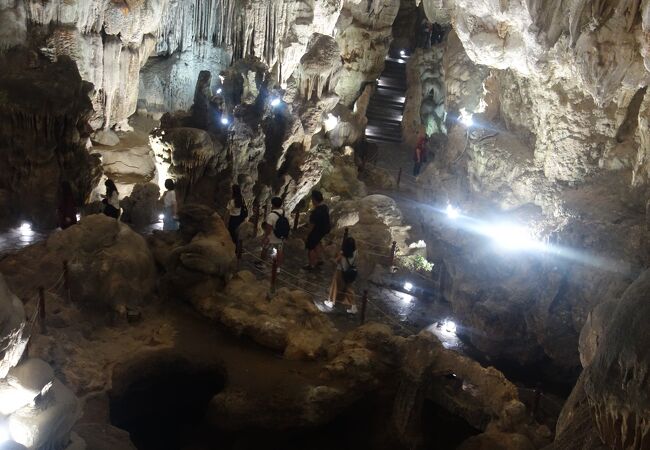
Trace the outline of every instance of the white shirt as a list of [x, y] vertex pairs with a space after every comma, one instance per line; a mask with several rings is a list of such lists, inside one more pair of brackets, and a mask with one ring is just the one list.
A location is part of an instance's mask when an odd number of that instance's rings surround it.
[[177, 204], [176, 195], [175, 191], [168, 191], [163, 195], [164, 207], [166, 208], [173, 209]]
[[266, 216], [265, 223], [271, 226], [272, 230], [269, 236], [269, 242], [272, 244], [277, 244], [282, 243], [282, 239], [277, 237], [274, 232], [275, 225], [278, 220], [280, 216], [284, 215], [284, 211], [281, 209], [274, 209]]
[[107, 203], [119, 210], [120, 208], [119, 199], [119, 195], [115, 190], [107, 200]]
[[240, 216], [241, 214], [241, 208], [236, 207], [235, 204], [235, 200], [231, 199], [228, 204], [227, 207], [228, 212], [230, 216]]

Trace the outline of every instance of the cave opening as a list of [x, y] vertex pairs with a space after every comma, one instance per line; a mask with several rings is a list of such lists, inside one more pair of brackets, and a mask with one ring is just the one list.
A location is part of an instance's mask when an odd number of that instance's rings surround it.
[[110, 419], [112, 424], [129, 432], [133, 443], [140, 450], [180, 449], [195, 440], [200, 431], [203, 419], [210, 401], [225, 386], [225, 376], [219, 367], [194, 364], [183, 358], [164, 356], [160, 358], [141, 360], [134, 364], [116, 368], [113, 378], [114, 386], [110, 394]]

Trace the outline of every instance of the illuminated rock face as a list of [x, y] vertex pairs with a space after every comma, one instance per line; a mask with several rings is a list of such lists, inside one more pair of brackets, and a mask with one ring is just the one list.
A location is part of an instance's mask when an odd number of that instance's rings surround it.
[[[82, 78], [94, 84], [95, 90], [91, 97], [95, 111], [92, 123], [93, 128], [109, 128], [122, 123], [136, 111], [141, 70], [150, 56], [159, 56], [145, 71], [142, 97], [152, 109], [163, 107], [167, 109], [187, 108], [191, 103], [196, 73], [200, 70], [228, 67], [231, 57], [238, 59], [254, 54], [270, 66], [279, 82], [286, 82], [297, 66], [313, 33], [330, 34], [337, 20], [341, 6], [341, 1], [325, 0], [313, 3], [299, 0], [248, 2], [237, 0], [204, 1], [154, 0], [126, 2], [87, 0], [41, 2], [34, 0], [20, 0], [0, 3], [1, 46], [6, 47], [27, 42], [27, 25], [43, 28], [45, 37], [39, 48], [54, 60], [63, 55], [70, 56], [77, 64]], [[178, 55], [178, 61], [162, 61], [171, 54]]]

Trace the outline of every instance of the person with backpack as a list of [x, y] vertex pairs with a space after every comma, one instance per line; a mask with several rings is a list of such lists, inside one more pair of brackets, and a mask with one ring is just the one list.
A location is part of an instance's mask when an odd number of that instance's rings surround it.
[[314, 190], [311, 194], [311, 198], [314, 208], [311, 213], [309, 221], [312, 227], [307, 237], [305, 245], [308, 252], [308, 259], [309, 263], [302, 270], [312, 271], [323, 264], [322, 259], [322, 247], [321, 242], [323, 238], [329, 234], [331, 228], [330, 221], [329, 208], [323, 202], [323, 196], [320, 191]]
[[[275, 251], [273, 257], [276, 261], [278, 266], [282, 265], [283, 259], [283, 245], [285, 240], [289, 237], [290, 229], [290, 223], [286, 216], [283, 207], [283, 200], [279, 197], [274, 197], [271, 201], [272, 210], [267, 216], [263, 225], [264, 235], [262, 243], [262, 249], [261, 260], [266, 261], [271, 250]], [[262, 267], [264, 263], [259, 263], [258, 268]]]
[[232, 197], [227, 206], [227, 210], [229, 218], [228, 221], [228, 228], [232, 241], [237, 245], [238, 233], [238, 229], [248, 216], [248, 210], [242, 195], [240, 186], [236, 184], [232, 186]]
[[325, 302], [326, 306], [333, 308], [338, 304], [345, 306], [347, 311], [352, 314], [356, 314], [357, 310], [353, 285], [357, 277], [358, 273], [356, 265], [356, 241], [351, 237], [346, 237], [343, 242], [342, 249], [336, 259], [336, 270], [331, 283], [329, 295], [329, 300]]
[[105, 181], [106, 193], [102, 201], [103, 205], [103, 213], [107, 216], [117, 219], [119, 219], [121, 213], [119, 193], [113, 180], [108, 179]]

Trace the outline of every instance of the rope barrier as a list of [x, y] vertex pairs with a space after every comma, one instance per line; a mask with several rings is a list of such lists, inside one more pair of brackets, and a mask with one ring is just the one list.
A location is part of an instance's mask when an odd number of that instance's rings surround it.
[[[313, 292], [280, 277], [285, 274], [311, 285], [315, 286], [321, 290], [327, 291], [329, 288], [325, 286], [314, 283], [296, 275], [285, 269], [282, 269], [278, 275], [278, 281], [288, 286], [306, 293], [312, 296], [314, 300], [326, 301], [330, 299], [325, 294]], [[370, 304], [382, 314], [388, 321], [401, 328], [405, 331], [413, 335], [415, 331], [406, 326], [395, 319], [388, 313], [383, 310], [380, 306], [373, 301], [369, 299], [368, 302]], [[272, 265], [267, 261], [265, 261], [248, 251], [244, 251], [245, 254], [260, 262], [268, 266]], [[254, 265], [255, 270], [265, 275], [265, 271]]]

